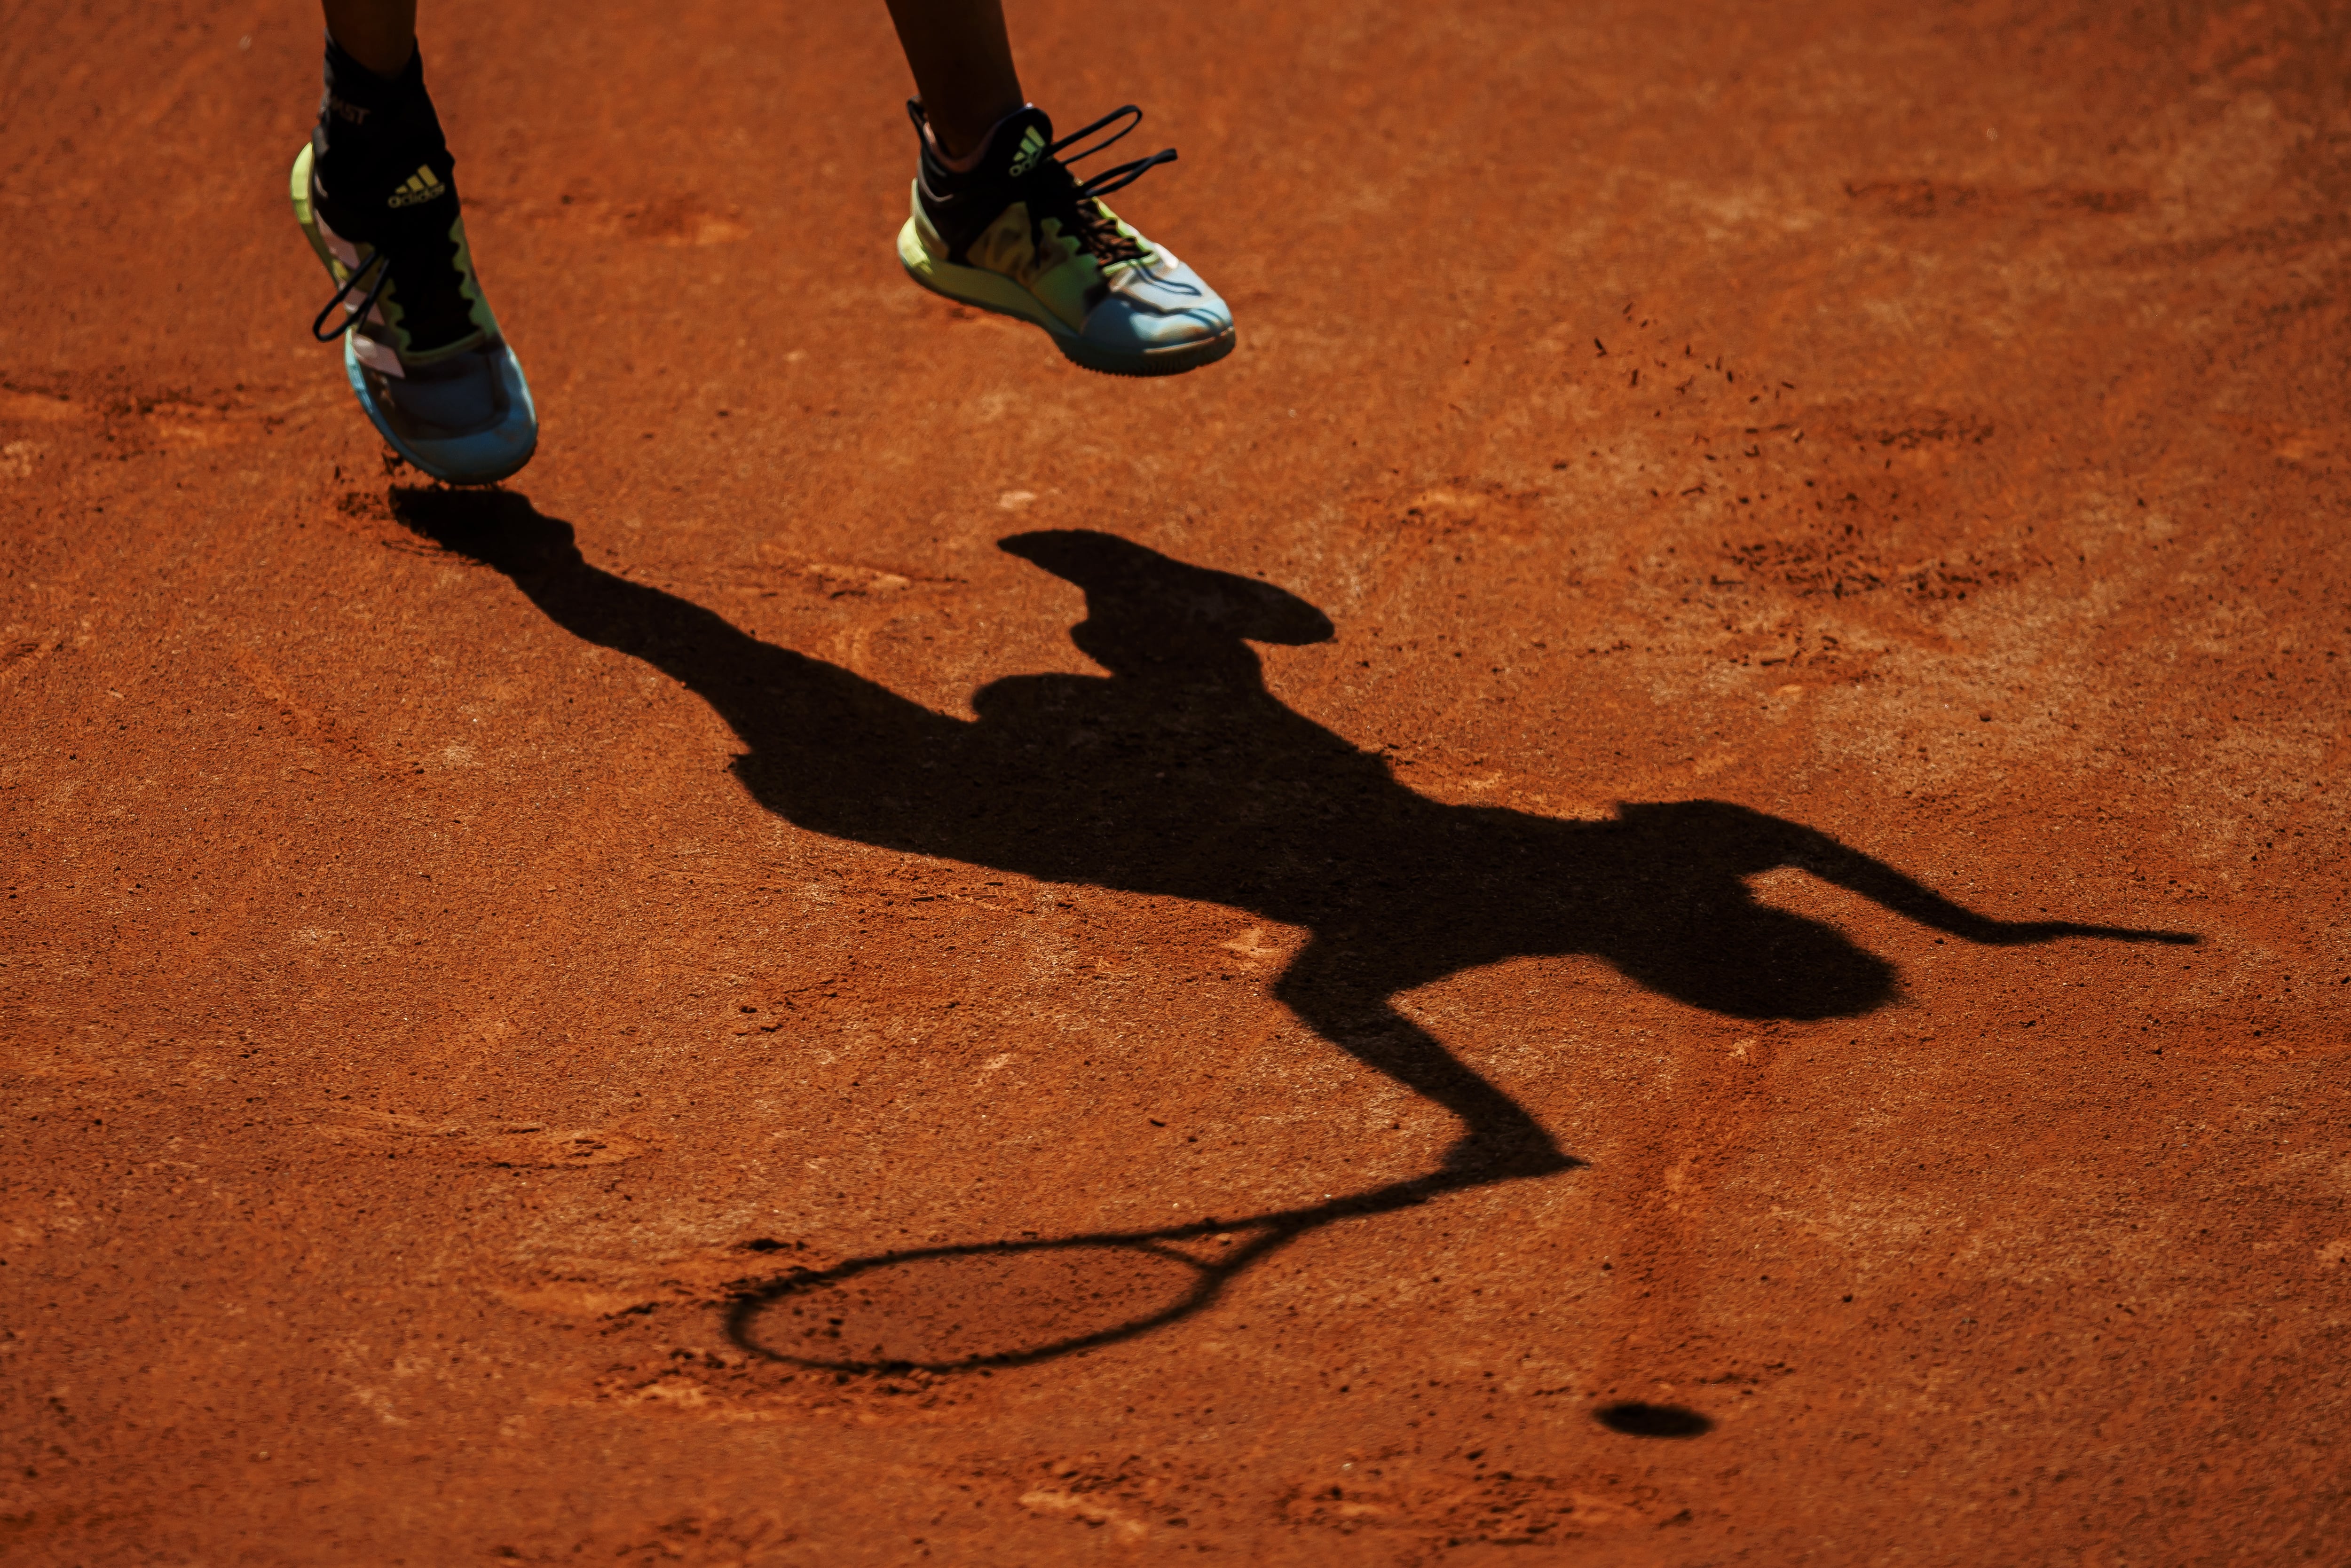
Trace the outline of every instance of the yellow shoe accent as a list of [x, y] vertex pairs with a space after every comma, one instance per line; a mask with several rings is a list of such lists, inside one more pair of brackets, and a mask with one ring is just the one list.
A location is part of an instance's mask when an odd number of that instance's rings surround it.
[[946, 298], [1036, 324], [1060, 338], [1075, 337], [1074, 329], [1066, 324], [1034, 294], [1004, 273], [948, 263], [935, 234], [918, 212], [901, 228], [896, 246], [903, 267], [917, 283]]

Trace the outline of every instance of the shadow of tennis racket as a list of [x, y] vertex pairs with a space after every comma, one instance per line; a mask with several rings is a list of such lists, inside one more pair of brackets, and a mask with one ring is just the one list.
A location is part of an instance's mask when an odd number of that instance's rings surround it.
[[1286, 1245], [1332, 1222], [1416, 1206], [1444, 1191], [1488, 1182], [1493, 1177], [1448, 1170], [1301, 1207], [1231, 1220], [1208, 1218], [1167, 1228], [904, 1249], [852, 1260], [821, 1270], [796, 1271], [740, 1292], [727, 1312], [726, 1333], [736, 1345], [753, 1354], [812, 1369], [856, 1373], [920, 1370], [940, 1372], [1029, 1364], [1114, 1343], [1166, 1326], [1211, 1304], [1231, 1280]]

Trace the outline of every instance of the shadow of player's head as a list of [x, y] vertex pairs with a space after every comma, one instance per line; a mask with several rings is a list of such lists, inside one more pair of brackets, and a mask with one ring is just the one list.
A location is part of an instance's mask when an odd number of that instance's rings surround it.
[[[1754, 1019], [1814, 1020], [1861, 1016], [1900, 998], [1898, 969], [1834, 925], [1760, 898], [1755, 877], [1782, 867], [1803, 867], [1816, 874], [1870, 862], [1797, 824], [1727, 801], [1618, 802], [1612, 817], [1570, 821], [1473, 808], [1467, 815], [1489, 830], [1493, 842], [1467, 850], [1482, 871], [1488, 909], [1506, 909], [1497, 952], [1586, 952], [1650, 991], [1719, 1016]], [[1475, 841], [1449, 835], [1438, 852], [1456, 855]], [[1838, 852], [1838, 864], [1818, 864], [1822, 846]], [[1464, 928], [1468, 943], [1491, 940], [1473, 925]]]
[[1898, 998], [1902, 991], [1896, 967], [1823, 923], [1768, 904], [1741, 901], [1725, 904], [1677, 929], [1654, 929], [1647, 940], [1619, 941], [1606, 956], [1619, 973], [1651, 991], [1717, 1015], [1745, 1019], [1805, 1021], [1863, 1016]]
[[1327, 641], [1334, 632], [1330, 620], [1306, 601], [1262, 581], [1186, 564], [1116, 537], [1090, 530], [1051, 530], [1021, 534], [1000, 540], [998, 547], [1078, 586], [1086, 595], [1087, 616], [1070, 634], [1079, 649], [1117, 675], [1151, 679], [1255, 678], [1259, 667], [1248, 642], [1303, 644]]

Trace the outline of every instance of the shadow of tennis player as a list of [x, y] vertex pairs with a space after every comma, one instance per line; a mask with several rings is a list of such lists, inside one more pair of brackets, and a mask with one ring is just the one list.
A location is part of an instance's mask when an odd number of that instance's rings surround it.
[[[1938, 931], [1976, 943], [2014, 946], [2071, 936], [2183, 943], [2192, 936], [2058, 922], [2007, 922], [1974, 913], [1818, 831], [1722, 801], [1625, 804], [1606, 821], [1565, 821], [1429, 800], [1395, 779], [1386, 763], [1285, 706], [1266, 689], [1253, 643], [1311, 644], [1332, 635], [1322, 612], [1272, 585], [1182, 563], [1105, 533], [1066, 531], [1019, 534], [999, 546], [1083, 590], [1087, 613], [1071, 640], [1108, 674], [1009, 675], [977, 691], [971, 721], [932, 711], [844, 669], [752, 638], [704, 607], [589, 566], [568, 528], [508, 494], [401, 492], [400, 516], [414, 531], [502, 570], [552, 621], [579, 636], [648, 662], [707, 701], [745, 744], [737, 776], [761, 804], [810, 831], [1032, 876], [1225, 904], [1311, 934], [1272, 990], [1306, 1025], [1353, 1056], [1453, 1113], [1462, 1131], [1437, 1171], [1309, 1208], [1196, 1228], [894, 1254], [827, 1271], [832, 1284], [889, 1263], [1087, 1247], [1139, 1249], [1199, 1271], [1193, 1291], [1169, 1311], [984, 1360], [1026, 1360], [1125, 1334], [1197, 1309], [1236, 1269], [1313, 1227], [1464, 1186], [1563, 1171], [1574, 1163], [1525, 1110], [1392, 1006], [1393, 997], [1459, 971], [1522, 956], [1590, 955], [1646, 988], [1714, 1013], [1750, 1019], [1814, 1019], [1865, 1013], [1897, 995], [1896, 970], [1829, 925], [1757, 901], [1747, 880], [1776, 867], [1797, 867]], [[1174, 1244], [1217, 1231], [1251, 1235], [1205, 1262]], [[771, 1287], [769, 1296], [813, 1288], [802, 1275]]]

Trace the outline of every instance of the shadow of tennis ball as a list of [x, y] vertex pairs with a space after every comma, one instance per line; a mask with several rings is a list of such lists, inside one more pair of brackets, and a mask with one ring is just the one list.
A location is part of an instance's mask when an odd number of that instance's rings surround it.
[[1595, 1419], [1611, 1430], [1629, 1436], [1657, 1438], [1690, 1438], [1710, 1431], [1714, 1423], [1704, 1416], [1683, 1407], [1635, 1402], [1625, 1402], [1609, 1405], [1595, 1412]]
[[778, 1281], [738, 1301], [729, 1324], [738, 1343], [775, 1358], [828, 1370], [865, 1371], [906, 1367], [937, 1371], [1033, 1361], [1123, 1337], [1184, 1313], [1211, 1292], [1218, 1280], [1208, 1270], [1180, 1253], [1146, 1243], [1050, 1242], [928, 1250], [883, 1256]]

